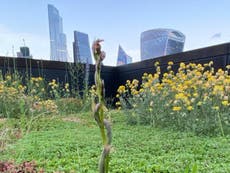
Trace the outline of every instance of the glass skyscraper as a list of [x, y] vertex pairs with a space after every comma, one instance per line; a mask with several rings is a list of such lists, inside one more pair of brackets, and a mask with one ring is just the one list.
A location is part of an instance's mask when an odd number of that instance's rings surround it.
[[74, 37], [73, 48], [74, 58], [74, 62], [76, 63], [80, 62], [81, 63], [92, 64], [92, 59], [90, 49], [88, 34], [83, 33], [78, 31], [74, 31]]
[[132, 63], [132, 57], [128, 56], [119, 44], [118, 53], [117, 62], [117, 66], [127, 64]]
[[59, 12], [54, 6], [49, 4], [48, 7], [48, 13], [49, 25], [50, 43], [50, 59], [53, 60], [58, 61], [62, 61], [66, 62], [67, 60], [67, 49], [66, 40], [66, 36], [63, 32], [63, 28], [62, 19], [59, 14]]
[[142, 33], [141, 34], [141, 60], [144, 60], [158, 57], [173, 54], [178, 53], [183, 51], [185, 39], [185, 35], [182, 33], [178, 31], [170, 29], [152, 29], [154, 30], [149, 30]]

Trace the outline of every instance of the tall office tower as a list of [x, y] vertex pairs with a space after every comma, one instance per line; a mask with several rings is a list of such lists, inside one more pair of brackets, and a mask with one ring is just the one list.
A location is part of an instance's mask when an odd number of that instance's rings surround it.
[[89, 39], [87, 34], [81, 32], [75, 31], [74, 32], [74, 39], [73, 46], [74, 62], [76, 63], [81, 62], [79, 63], [92, 64], [92, 59], [90, 50]]
[[49, 24], [50, 42], [50, 58], [51, 60], [62, 61], [67, 61], [67, 49], [66, 40], [66, 36], [63, 32], [63, 28], [62, 19], [59, 14], [59, 11], [52, 5], [48, 4], [48, 14]]
[[119, 44], [118, 53], [117, 62], [117, 66], [127, 64], [132, 63], [132, 57], [128, 56]]
[[152, 29], [154, 30], [149, 30], [141, 33], [141, 38], [140, 42], [141, 46], [141, 60], [144, 60], [158, 57], [173, 54], [178, 53], [183, 51], [185, 40], [185, 35], [182, 33], [178, 31], [170, 29]]

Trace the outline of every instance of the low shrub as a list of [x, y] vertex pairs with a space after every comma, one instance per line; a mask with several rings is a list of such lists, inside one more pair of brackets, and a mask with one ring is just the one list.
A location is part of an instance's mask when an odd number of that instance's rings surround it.
[[144, 73], [140, 85], [138, 80], [127, 81], [126, 84], [119, 87], [117, 96], [120, 100], [115, 104], [120, 108], [128, 109], [132, 108], [131, 113], [127, 113], [127, 117], [128, 123], [135, 124], [137, 123], [142, 124], [148, 124], [157, 127], [168, 127], [185, 131], [187, 130], [192, 131], [198, 134], [221, 134], [223, 135], [229, 131], [230, 119], [230, 77], [229, 73], [230, 65], [227, 66], [225, 71], [219, 68], [216, 73], [212, 66], [213, 62], [204, 65], [191, 63], [189, 64], [180, 63], [180, 67], [175, 74], [172, 70], [173, 62], [168, 62], [168, 72], [161, 74], [161, 70], [158, 63], [155, 64], [156, 70], [156, 74], [150, 74]]
[[81, 99], [70, 98], [71, 96], [69, 86], [69, 84], [67, 83], [61, 85], [54, 79], [49, 82], [44, 79], [45, 78], [39, 77], [33, 77], [22, 80], [22, 78], [19, 73], [15, 73], [11, 74], [7, 74], [3, 77], [0, 73], [0, 118], [19, 118], [22, 116], [34, 116], [45, 113], [46, 114], [57, 114], [58, 111], [68, 113], [79, 111], [82, 106], [82, 102]]
[[81, 99], [77, 98], [60, 98], [62, 99], [57, 99], [56, 101], [57, 107], [59, 112], [65, 114], [71, 114], [76, 113], [81, 111], [83, 107], [83, 101]]

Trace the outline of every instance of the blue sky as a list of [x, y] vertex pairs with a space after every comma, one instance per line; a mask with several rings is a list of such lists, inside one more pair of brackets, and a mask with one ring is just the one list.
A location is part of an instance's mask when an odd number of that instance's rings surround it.
[[49, 59], [50, 53], [47, 4], [53, 4], [58, 10], [63, 19], [63, 29], [67, 36], [67, 44], [69, 55], [72, 59], [72, 54], [73, 31], [75, 30], [87, 33], [90, 39], [90, 43], [97, 38], [102, 38], [106, 41], [103, 44], [103, 49], [107, 54], [104, 64], [109, 65], [116, 65], [118, 48], [119, 43], [127, 53], [131, 56], [135, 62], [140, 60], [140, 33], [146, 30], [158, 28], [169, 28], [178, 30], [185, 34], [186, 38], [184, 51], [205, 47], [230, 41], [230, 0], [161, 0], [100, 0], [96, 1], [90, 0], [0, 0], [0, 55], [5, 56], [11, 56], [16, 53], [23, 44], [24, 38], [26, 46], [30, 47], [30, 51], [34, 58], [41, 59]]

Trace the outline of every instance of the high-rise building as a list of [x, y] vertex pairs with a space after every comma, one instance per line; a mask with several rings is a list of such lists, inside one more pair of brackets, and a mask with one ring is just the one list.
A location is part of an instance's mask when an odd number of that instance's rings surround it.
[[185, 35], [182, 33], [178, 31], [170, 29], [152, 29], [154, 30], [149, 30], [141, 33], [141, 38], [140, 42], [141, 46], [141, 60], [144, 60], [158, 57], [173, 54], [178, 53], [183, 51], [185, 39]]
[[117, 66], [127, 64], [132, 63], [132, 57], [131, 57], [125, 53], [125, 52], [119, 44], [118, 53], [117, 62]]
[[32, 55], [31, 57], [29, 47], [23, 46], [24, 47], [20, 47], [20, 52], [17, 52], [17, 57], [30, 58], [32, 58]]
[[90, 48], [88, 34], [83, 33], [78, 31], [74, 31], [74, 39], [73, 46], [74, 62], [76, 63], [80, 62], [81, 63], [92, 64], [92, 60]]
[[51, 60], [62, 61], [67, 61], [67, 49], [66, 40], [66, 36], [63, 32], [63, 28], [62, 19], [59, 14], [59, 12], [54, 6], [49, 4], [48, 7], [48, 14], [49, 24], [50, 42], [50, 58]]
[[28, 47], [20, 47], [20, 52], [21, 52], [23, 56], [30, 56], [30, 51]]

